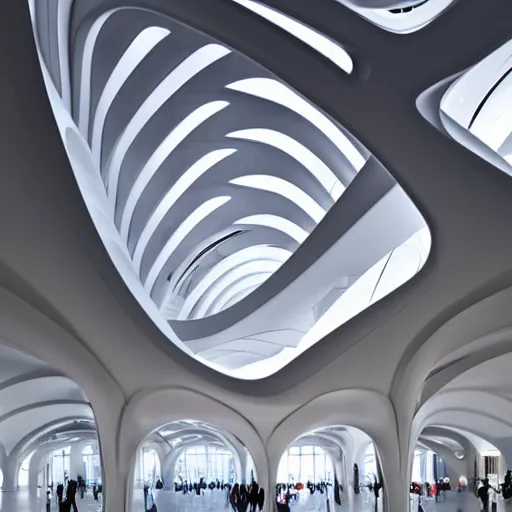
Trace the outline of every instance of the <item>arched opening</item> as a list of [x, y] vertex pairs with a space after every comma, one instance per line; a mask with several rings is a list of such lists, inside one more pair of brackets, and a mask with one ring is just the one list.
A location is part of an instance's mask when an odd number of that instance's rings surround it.
[[250, 500], [259, 495], [256, 469], [250, 453], [237, 437], [230, 433], [205, 423], [191, 420], [183, 420], [166, 424], [148, 436], [139, 447], [135, 460], [133, 475], [133, 487], [132, 512], [144, 512], [154, 505], [160, 510], [187, 511], [205, 507], [212, 512], [228, 510], [234, 506], [243, 511], [247, 503], [251, 511]]
[[93, 484], [102, 485], [102, 471], [98, 443], [86, 445], [82, 451], [84, 468], [84, 472], [83, 477], [88, 485], [95, 485]]
[[282, 455], [277, 474], [276, 498], [277, 510], [286, 511], [298, 506], [300, 510], [335, 510], [348, 500], [354, 503], [355, 510], [371, 508], [375, 510], [382, 510], [382, 480], [380, 473], [377, 453], [374, 444], [368, 435], [355, 427], [339, 427], [325, 428], [306, 433], [291, 443]]
[[[485, 353], [479, 352], [480, 346], [472, 345], [476, 352], [470, 356], [484, 361], [453, 376], [448, 373], [458, 369], [455, 364], [444, 366], [448, 359], [455, 360], [457, 353], [450, 354], [440, 361], [432, 373], [438, 382], [444, 382], [443, 386], [436, 389], [433, 376], [427, 380], [425, 388], [428, 392], [425, 402], [419, 410], [415, 421], [417, 436], [412, 472], [413, 479], [423, 478], [423, 488], [417, 488], [415, 492], [434, 500], [451, 498], [458, 501], [459, 508], [466, 509], [480, 505], [491, 508], [494, 501], [500, 509], [504, 497], [512, 498], [512, 474], [508, 472], [512, 459], [512, 427], [509, 420], [512, 409], [509, 399], [510, 394], [509, 371], [512, 355], [508, 354], [485, 360], [491, 349], [486, 346]], [[441, 487], [441, 492], [434, 493], [426, 488], [426, 483], [438, 483], [449, 478], [450, 486]]]
[[89, 474], [94, 465], [95, 479], [101, 482], [102, 470], [95, 419], [90, 403], [78, 385], [59, 371], [42, 361], [0, 344], [0, 402], [2, 406], [2, 417], [0, 421], [0, 447], [3, 453], [1, 484], [2, 492], [2, 510], [43, 510], [49, 495], [54, 505], [62, 488], [62, 501], [77, 501], [81, 508], [93, 507], [98, 510], [102, 509], [102, 489], [88, 487], [83, 450], [87, 444], [94, 452], [86, 455], [95, 458], [95, 462], [89, 465]]
[[411, 475], [411, 508], [416, 509], [418, 502], [429, 503], [452, 501], [456, 500], [461, 508], [472, 506], [468, 502], [473, 501], [487, 478], [489, 482], [488, 496], [491, 501], [500, 501], [496, 491], [500, 489], [506, 469], [505, 459], [498, 449], [482, 438], [462, 429], [455, 429], [442, 426], [429, 426], [422, 431], [415, 448], [413, 457]]

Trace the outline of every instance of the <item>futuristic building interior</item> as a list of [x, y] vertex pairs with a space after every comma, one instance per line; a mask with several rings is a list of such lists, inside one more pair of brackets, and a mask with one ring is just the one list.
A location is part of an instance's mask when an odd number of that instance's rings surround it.
[[26, 512], [81, 510], [115, 512], [263, 511], [338, 512], [437, 510], [452, 512], [496, 505], [499, 511], [512, 505], [512, 385], [509, 375], [512, 353], [510, 306], [512, 299], [512, 125], [510, 4], [499, 0], [7, 0], [0, 5], [1, 180], [0, 187], [0, 511]]

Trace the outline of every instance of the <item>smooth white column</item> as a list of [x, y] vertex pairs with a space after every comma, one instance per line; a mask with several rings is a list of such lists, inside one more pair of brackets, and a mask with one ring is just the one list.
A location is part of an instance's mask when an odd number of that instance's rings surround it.
[[13, 492], [18, 490], [18, 472], [19, 466], [17, 458], [10, 455], [6, 460], [3, 469], [3, 479], [2, 492]]

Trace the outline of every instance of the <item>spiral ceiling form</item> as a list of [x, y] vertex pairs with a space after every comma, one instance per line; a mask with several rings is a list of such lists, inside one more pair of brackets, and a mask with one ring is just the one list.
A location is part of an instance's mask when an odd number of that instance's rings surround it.
[[[156, 0], [152, 9], [124, 5], [114, 1], [76, 22], [80, 9], [89, 8], [82, 0], [31, 1], [35, 35], [49, 97], [75, 175], [94, 222], [119, 272], [148, 314], [173, 342], [218, 369], [229, 372], [255, 364], [254, 375], [260, 375], [259, 363], [273, 358], [276, 370], [356, 314], [413, 276], [425, 262], [430, 245], [428, 229], [417, 209], [385, 169], [358, 140], [277, 77], [233, 49], [159, 12]], [[328, 60], [349, 78], [355, 63], [343, 46], [306, 23], [261, 2], [234, 0], [239, 9], [286, 32]], [[48, 28], [50, 19], [59, 26]]]

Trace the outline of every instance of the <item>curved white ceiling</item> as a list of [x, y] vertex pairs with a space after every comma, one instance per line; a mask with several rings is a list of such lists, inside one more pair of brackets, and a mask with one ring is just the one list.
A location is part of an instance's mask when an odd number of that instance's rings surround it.
[[11, 455], [21, 461], [28, 453], [47, 442], [49, 438], [57, 432], [62, 435], [73, 430], [79, 437], [96, 436], [93, 413], [90, 404], [77, 384], [46, 364], [38, 360], [5, 346], [0, 346], [0, 445], [4, 447], [7, 456]]
[[[217, 370], [243, 378], [259, 378], [276, 371], [333, 330], [414, 276], [425, 262], [430, 245], [428, 230], [416, 207], [385, 170], [354, 137], [271, 73], [223, 44], [155, 12], [126, 8], [105, 11], [87, 28], [69, 58], [77, 73], [58, 78], [40, 50], [48, 42], [38, 39], [37, 10], [32, 10], [36, 40], [48, 92], [81, 192], [113, 262], [143, 308], [170, 340]], [[307, 44], [350, 75], [354, 65], [353, 57], [338, 42], [288, 14], [250, 0], [237, 0], [251, 15], [259, 17]], [[112, 25], [122, 14], [124, 27], [112, 43], [106, 44]], [[70, 82], [72, 104], [60, 93], [62, 80]], [[268, 336], [273, 348], [253, 343]], [[350, 283], [343, 289], [336, 284], [340, 279]]]
[[454, 139], [490, 162], [508, 174], [512, 174], [512, 77], [510, 73], [512, 62], [512, 42], [509, 41], [472, 67], [455, 80], [442, 97], [439, 107], [444, 128]]
[[341, 3], [352, 9], [367, 20], [381, 28], [399, 34], [407, 34], [420, 30], [425, 27], [439, 16], [457, 0], [414, 0], [406, 1], [376, 0], [335, 0]]

